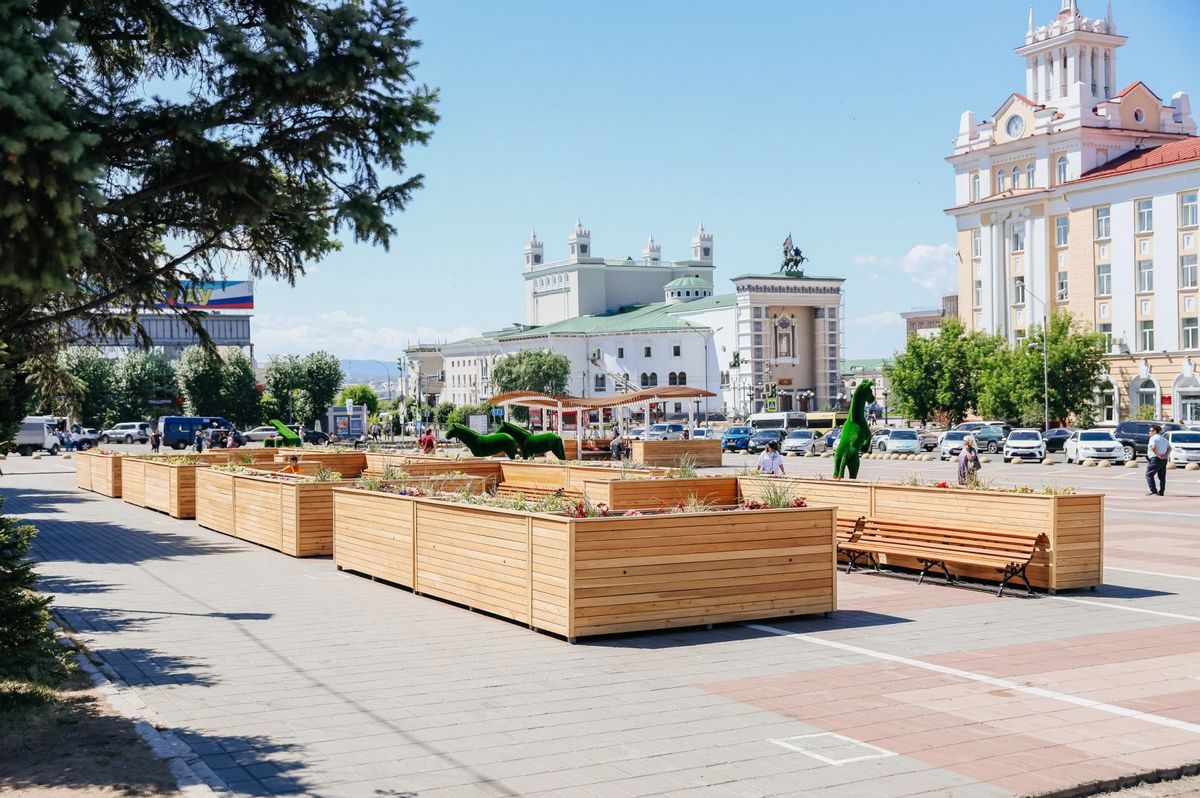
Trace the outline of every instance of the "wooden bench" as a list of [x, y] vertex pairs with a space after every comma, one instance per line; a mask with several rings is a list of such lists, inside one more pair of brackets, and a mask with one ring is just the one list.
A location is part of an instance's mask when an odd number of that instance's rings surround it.
[[579, 491], [575, 491], [545, 486], [530, 486], [517, 483], [502, 482], [497, 486], [496, 495], [510, 497], [522, 494], [528, 499], [535, 501], [555, 495], [559, 495], [566, 499], [579, 499], [583, 497]]
[[919, 585], [932, 568], [941, 568], [948, 582], [956, 581], [949, 568], [956, 565], [998, 570], [1001, 576], [998, 598], [1012, 579], [1019, 578], [1031, 594], [1032, 589], [1025, 572], [1038, 546], [1045, 544], [1045, 535], [1032, 533], [960, 528], [948, 528], [889, 520], [863, 518], [847, 540], [838, 542], [838, 549], [846, 554], [849, 560], [847, 574], [864, 558], [878, 571], [878, 556], [885, 555], [913, 558], [922, 564]]

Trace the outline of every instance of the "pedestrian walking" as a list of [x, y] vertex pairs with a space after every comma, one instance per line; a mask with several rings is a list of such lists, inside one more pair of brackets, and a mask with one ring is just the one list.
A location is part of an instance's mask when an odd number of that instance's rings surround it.
[[[1151, 424], [1150, 429], [1152, 434], [1147, 445], [1147, 454], [1148, 462], [1146, 470], [1146, 479], [1149, 490], [1148, 495], [1164, 496], [1165, 492], [1166, 473], [1170, 448], [1170, 443], [1162, 434], [1162, 428], [1157, 424]], [[1156, 489], [1156, 477], [1158, 485]]]
[[619, 430], [615, 429], [610, 445], [611, 459], [615, 461], [620, 461], [622, 458], [622, 439]]
[[776, 441], [768, 441], [766, 448], [760, 456], [756, 464], [757, 469], [760, 474], [782, 476], [785, 474], [783, 464], [783, 460]]
[[964, 486], [975, 479], [981, 464], [973, 436], [965, 436], [959, 456], [957, 480], [958, 484]]
[[431, 426], [426, 428], [418, 443], [422, 453], [429, 454], [433, 452], [436, 446], [436, 440], [433, 434]]
[[205, 445], [205, 435], [203, 430], [196, 432], [194, 444], [195, 453], [202, 453]]
[[150, 438], [151, 449], [152, 453], [159, 453], [162, 440], [162, 434], [156, 429], [152, 431]]

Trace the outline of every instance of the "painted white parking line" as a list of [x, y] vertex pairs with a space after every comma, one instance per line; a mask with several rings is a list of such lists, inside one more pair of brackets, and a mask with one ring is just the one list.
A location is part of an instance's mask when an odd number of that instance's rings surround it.
[[[839, 766], [850, 763], [895, 756], [896, 753], [832, 731], [786, 738], [769, 740], [774, 744], [805, 755], [829, 765]], [[833, 756], [839, 752], [850, 755]]]
[[1192, 581], [1200, 581], [1200, 576], [1193, 576], [1152, 571], [1105, 566], [1105, 571], [1113, 571], [1138, 574], [1161, 577], [1180, 579]]
[[1055, 595], [1047, 595], [1042, 598], [1060, 601], [1117, 610], [1190, 621], [1200, 622], [1200, 616], [1182, 614], [1121, 605], [1095, 600], [1073, 598]]
[[1148, 511], [1129, 508], [1111, 507], [1105, 507], [1106, 513], [1118, 513], [1141, 516], [1144, 515], [1157, 515], [1195, 519], [1195, 513], [1178, 513], [1166, 511]]
[[1136, 719], [1155, 725], [1176, 729], [1200, 736], [1200, 724], [1136, 710], [1058, 691], [1037, 687], [1006, 679], [986, 675], [826, 639], [810, 634], [791, 632], [777, 627], [748, 623], [745, 627], [802, 642], [912, 667], [962, 679], [1095, 710], [1103, 713]]

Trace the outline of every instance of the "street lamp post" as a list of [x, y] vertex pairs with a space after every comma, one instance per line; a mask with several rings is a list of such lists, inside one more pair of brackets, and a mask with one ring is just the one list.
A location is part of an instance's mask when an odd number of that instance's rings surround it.
[[387, 380], [386, 388], [387, 392], [387, 396], [385, 398], [390, 400], [392, 397], [391, 386], [390, 367], [385, 362], [377, 360], [372, 361], [384, 367]]
[[886, 388], [882, 391], [884, 398], [885, 426], [889, 425], [889, 407], [888, 402], [890, 391]]

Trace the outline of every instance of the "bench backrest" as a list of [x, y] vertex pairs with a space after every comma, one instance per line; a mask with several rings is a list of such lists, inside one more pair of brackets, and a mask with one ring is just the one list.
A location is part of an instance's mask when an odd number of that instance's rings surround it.
[[945, 554], [971, 555], [1015, 561], [1029, 561], [1039, 544], [1045, 544], [1045, 535], [1029, 531], [1010, 531], [986, 529], [950, 528], [883, 519], [867, 519], [859, 537], [855, 540], [866, 545], [873, 543], [907, 545]]

